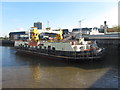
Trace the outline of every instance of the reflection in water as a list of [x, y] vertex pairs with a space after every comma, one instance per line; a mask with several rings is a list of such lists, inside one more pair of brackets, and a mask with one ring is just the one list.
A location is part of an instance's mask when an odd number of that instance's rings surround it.
[[31, 66], [30, 68], [32, 72], [33, 79], [37, 81], [40, 81], [41, 76], [40, 67], [41, 66], [37, 65], [35, 66]]

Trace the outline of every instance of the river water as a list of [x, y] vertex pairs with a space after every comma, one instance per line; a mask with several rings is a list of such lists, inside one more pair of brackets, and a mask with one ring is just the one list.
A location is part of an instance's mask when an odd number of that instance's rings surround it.
[[61, 60], [56, 60], [38, 57], [26, 56], [21, 55], [17, 54], [14, 48], [12, 47], [0, 46], [0, 50], [2, 50], [2, 88], [118, 88], [118, 77], [119, 79], [118, 72], [118, 54], [115, 52], [112, 54], [108, 56], [103, 60], [99, 61], [73, 62]]

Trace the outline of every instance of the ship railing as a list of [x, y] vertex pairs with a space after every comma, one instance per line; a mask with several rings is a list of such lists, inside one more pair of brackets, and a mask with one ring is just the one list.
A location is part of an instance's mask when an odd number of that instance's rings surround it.
[[33, 46], [31, 47], [28, 45], [19, 45], [21, 46], [17, 48], [20, 49], [29, 51], [33, 52], [31, 51], [39, 53], [44, 53], [50, 55], [54, 55], [67, 57], [76, 58], [74, 59], [79, 58], [85, 58], [88, 57], [86, 58], [92, 57], [96, 57], [103, 54], [102, 53], [102, 52], [97, 53], [94, 51], [61, 51], [49, 49], [41, 48], [37, 46]]

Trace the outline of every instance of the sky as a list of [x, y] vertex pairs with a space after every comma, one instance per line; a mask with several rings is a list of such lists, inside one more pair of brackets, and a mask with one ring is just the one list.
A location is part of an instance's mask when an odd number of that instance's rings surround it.
[[2, 11], [2, 15], [0, 15], [2, 18], [2, 27], [0, 31], [0, 37], [2, 36], [9, 35], [9, 32], [20, 31], [29, 30], [31, 26], [32, 28], [34, 22], [42, 22], [43, 24], [43, 28], [45, 28], [48, 26], [47, 22], [49, 21], [49, 26], [53, 29], [64, 28], [68, 28], [68, 29], [80, 27], [80, 25], [79, 21], [81, 20], [81, 27], [92, 27], [99, 27], [104, 24], [104, 21], [107, 21], [108, 27], [112, 27], [116, 25], [118, 25], [118, 2], [114, 1], [108, 2], [12, 2], [6, 2], [8, 1], [0, 3], [2, 10], [0, 9]]

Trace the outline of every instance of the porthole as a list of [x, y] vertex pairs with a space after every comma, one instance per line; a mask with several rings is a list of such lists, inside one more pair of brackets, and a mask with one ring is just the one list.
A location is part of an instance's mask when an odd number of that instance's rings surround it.
[[51, 49], [51, 46], [48, 46], [48, 49]]
[[52, 50], [55, 50], [55, 47], [52, 47]]

